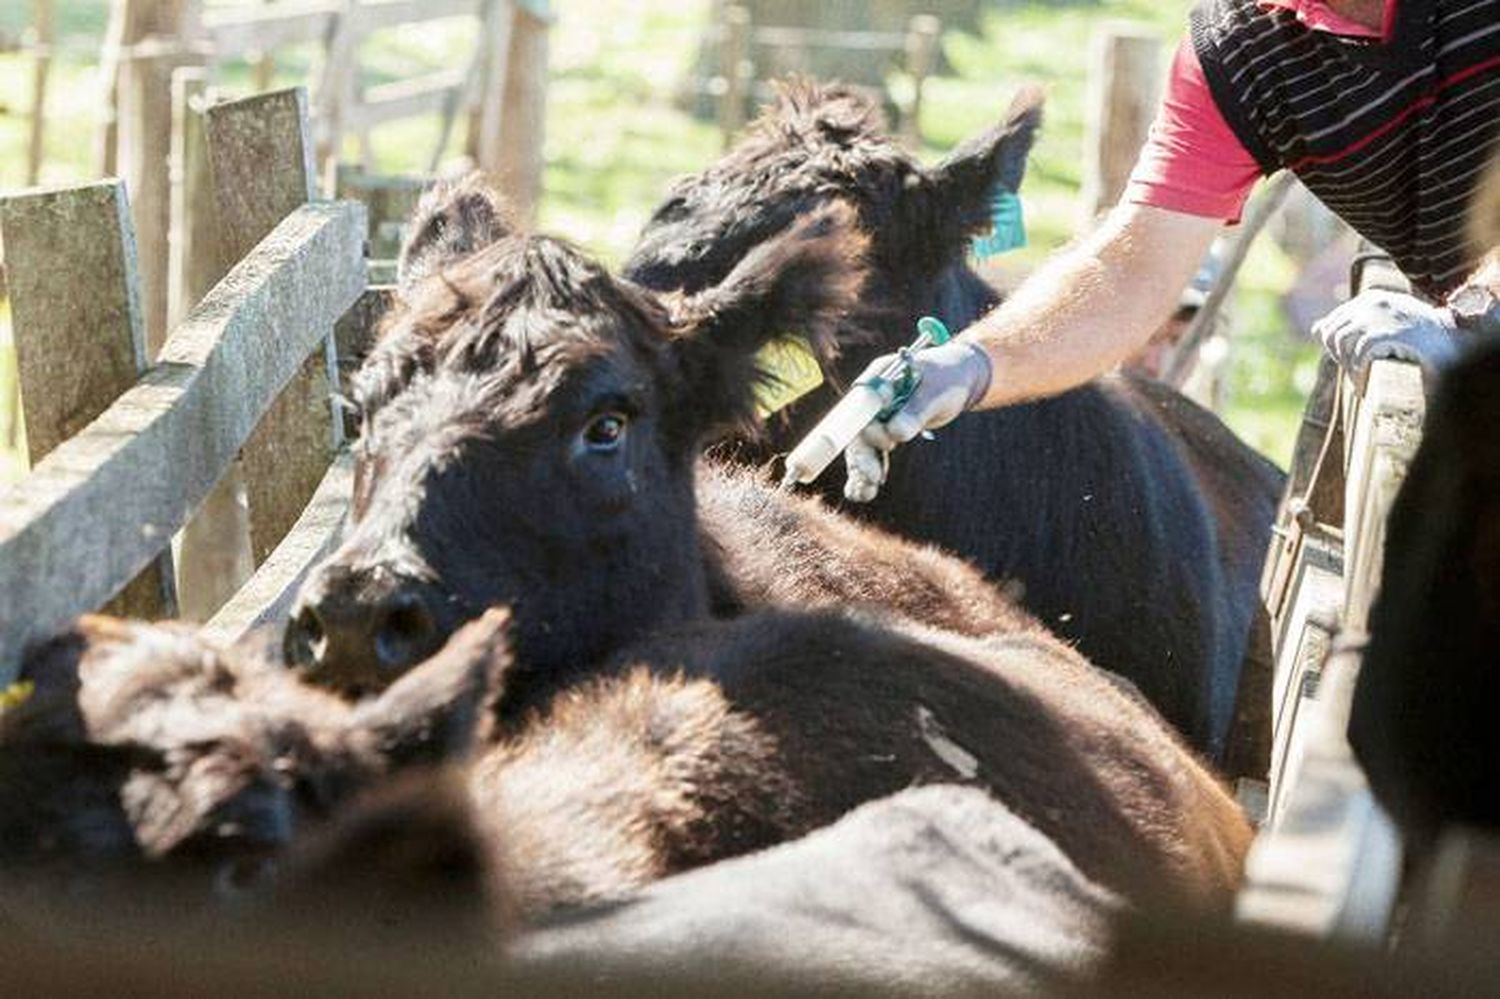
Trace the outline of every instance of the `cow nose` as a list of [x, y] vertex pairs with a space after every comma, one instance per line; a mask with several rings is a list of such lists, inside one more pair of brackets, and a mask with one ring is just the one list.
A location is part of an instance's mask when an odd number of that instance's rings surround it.
[[286, 630], [285, 645], [287, 661], [304, 668], [312, 680], [354, 694], [385, 687], [412, 666], [436, 652], [443, 644], [434, 591], [424, 584], [387, 573], [363, 580], [346, 573], [329, 572], [318, 575], [299, 597]]

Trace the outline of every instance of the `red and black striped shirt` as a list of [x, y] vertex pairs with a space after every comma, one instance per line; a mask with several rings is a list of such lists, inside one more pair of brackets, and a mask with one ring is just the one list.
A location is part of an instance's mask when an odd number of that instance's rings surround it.
[[1260, 7], [1254, 0], [1205, 0], [1191, 16], [1193, 44], [1214, 99], [1232, 130], [1268, 174], [1284, 166], [1356, 230], [1389, 253], [1419, 288], [1436, 296], [1458, 284], [1479, 262], [1464, 238], [1466, 215], [1478, 179], [1500, 142], [1500, 0], [1401, 0], [1389, 38], [1385, 42], [1309, 31], [1289, 9]]

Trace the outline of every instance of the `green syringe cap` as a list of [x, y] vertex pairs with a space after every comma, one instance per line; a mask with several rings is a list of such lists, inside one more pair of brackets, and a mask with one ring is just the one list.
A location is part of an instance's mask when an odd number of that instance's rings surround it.
[[951, 333], [943, 322], [935, 317], [929, 316], [924, 316], [917, 321], [916, 327], [919, 334], [924, 334], [928, 336], [933, 346], [941, 345], [951, 340]]

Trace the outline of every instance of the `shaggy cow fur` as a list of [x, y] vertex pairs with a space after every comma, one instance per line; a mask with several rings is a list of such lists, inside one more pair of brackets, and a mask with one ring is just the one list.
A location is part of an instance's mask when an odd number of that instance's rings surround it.
[[[309, 582], [287, 643], [312, 678], [344, 688], [377, 687], [410, 664], [381, 652], [392, 605], [427, 608], [425, 622], [437, 636], [491, 603], [513, 606], [517, 658], [500, 711], [510, 732], [538, 711], [551, 713], [535, 733], [571, 731], [569, 705], [582, 696], [588, 713], [607, 715], [593, 678], [618, 674], [638, 656], [652, 667], [649, 704], [664, 703], [663, 670], [682, 670], [703, 725], [737, 742], [733, 757], [707, 761], [725, 779], [743, 773], [705, 814], [738, 830], [745, 849], [831, 821], [861, 801], [956, 772], [1001, 792], [1006, 804], [1062, 845], [1086, 873], [1137, 897], [1155, 887], [1188, 897], [1213, 897], [1234, 881], [1247, 829], [1231, 803], [1151, 711], [1012, 606], [961, 563], [835, 518], [812, 501], [785, 502], [738, 472], [695, 473], [701, 436], [749, 410], [752, 354], [779, 329], [787, 311], [836, 317], [855, 287], [844, 271], [859, 249], [843, 211], [815, 215], [757, 250], [724, 284], [670, 305], [617, 279], [555, 240], [515, 235], [460, 260], [408, 292], [359, 382], [364, 418], [355, 524], [341, 548]], [[871, 604], [989, 641], [808, 611], [846, 602]], [[780, 783], [754, 784], [778, 770], [759, 761], [756, 741], [729, 722], [741, 712], [772, 735], [803, 799]], [[625, 765], [609, 779], [649, 791], [656, 768], [644, 758]], [[443, 199], [484, 198], [475, 188], [437, 194], [433, 218], [482, 215], [442, 208]], [[603, 744], [578, 749], [603, 773]], [[628, 681], [613, 680], [607, 689], [632, 698]], [[662, 855], [654, 850], [632, 864], [642, 870]], [[773, 803], [791, 813], [752, 814]], [[711, 610], [742, 616], [715, 623]], [[764, 607], [797, 609], [743, 616]]]
[[[440, 816], [470, 801], [478, 831], [473, 838], [436, 836], [411, 864], [410, 817], [344, 827], [342, 851], [315, 850], [285, 890], [305, 899], [354, 882], [348, 864], [379, 859], [413, 877], [368, 884], [370, 905], [409, 899], [434, 878], [461, 885], [485, 871], [507, 914], [529, 920], [549, 911], [620, 900], [666, 875], [796, 838], [866, 802], [918, 783], [964, 780], [985, 786], [1062, 849], [1084, 873], [1136, 900], [1221, 904], [1236, 883], [1249, 832], [1235, 806], [1143, 706], [1062, 649], [1044, 650], [1025, 638], [977, 640], [906, 627], [894, 629], [840, 615], [761, 614], [670, 632], [625, 651], [594, 679], [571, 687], [502, 738], [487, 740], [486, 722], [505, 693], [504, 613], [492, 611], [374, 700], [351, 706], [251, 657], [210, 650], [180, 629], [90, 619], [31, 659], [26, 674], [38, 685], [32, 699], [0, 716], [0, 838], [7, 869], [87, 878], [90, 863], [191, 877], [216, 888], [251, 887], [287, 845], [315, 830], [356, 796], [415, 766], [464, 761], [462, 792], [434, 816], [434, 830], [451, 825]], [[22, 764], [45, 761], [41, 779]], [[477, 843], [483, 862], [466, 862]]]
[[[1018, 582], [1024, 605], [1096, 663], [1128, 677], [1198, 747], [1217, 759], [1224, 750], [1282, 476], [1208, 413], [1170, 389], [1132, 377], [1114, 376], [1052, 399], [966, 416], [939, 432], [934, 443], [915, 443], [893, 452], [888, 481], [874, 503], [841, 508], [906, 536], [934, 543], [972, 560], [993, 579]], [[1002, 122], [928, 169], [887, 135], [878, 111], [857, 91], [796, 81], [726, 158], [678, 184], [648, 224], [624, 272], [647, 287], [690, 293], [717, 283], [744, 257], [804, 214], [830, 204], [850, 204], [869, 233], [871, 278], [855, 310], [837, 327], [839, 357], [824, 364], [830, 382], [770, 422], [767, 445], [739, 451], [759, 463], [791, 448], [874, 356], [910, 341], [918, 317], [931, 313], [957, 331], [996, 305], [998, 296], [965, 263], [969, 238], [988, 226], [993, 191], [1018, 188], [1040, 114], [1039, 94], [1024, 92]], [[823, 478], [824, 495], [837, 504], [843, 477], [834, 469]], [[784, 329], [800, 333], [804, 324], [792, 316]]]

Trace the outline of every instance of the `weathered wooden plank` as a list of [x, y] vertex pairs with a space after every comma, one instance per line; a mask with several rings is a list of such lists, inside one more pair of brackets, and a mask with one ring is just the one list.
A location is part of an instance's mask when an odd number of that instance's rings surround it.
[[443, 18], [478, 14], [481, 0], [362, 0], [358, 3], [356, 14], [361, 30], [368, 32], [410, 23]]
[[308, 125], [307, 91], [297, 87], [217, 104], [205, 111], [205, 129], [218, 209], [222, 243], [227, 259], [236, 259], [251, 248], [293, 210], [316, 197], [316, 173]]
[[25, 183], [31, 187], [38, 183], [41, 169], [45, 131], [45, 112], [47, 85], [51, 66], [51, 49], [53, 41], [54, 0], [33, 0], [33, 25], [34, 40], [32, 88], [29, 116], [29, 134]]
[[[170, 243], [169, 320], [174, 328], [228, 270], [230, 262], [222, 258], [215, 196], [204, 129], [204, 111], [209, 102], [206, 69], [180, 68], [173, 73], [172, 232]], [[226, 472], [183, 529], [177, 547], [177, 578], [180, 615], [190, 620], [203, 621], [231, 597], [254, 570], [242, 476], [237, 463]]]
[[[257, 52], [267, 52], [286, 45], [325, 42], [344, 6], [343, 0], [309, 0], [301, 3], [281, 3], [272, 8], [234, 7], [208, 9], [202, 16], [203, 31], [219, 59], [244, 57]], [[368, 0], [353, 6], [359, 30], [366, 32], [410, 23], [475, 13], [478, 0]]]
[[719, 44], [720, 75], [724, 88], [719, 104], [718, 115], [724, 148], [729, 149], [743, 124], [747, 113], [747, 101], [755, 72], [750, 53], [752, 31], [750, 13], [747, 8], [736, 4], [724, 7], [722, 18], [722, 33]]
[[241, 6], [206, 9], [202, 17], [202, 29], [218, 60], [241, 58], [255, 52], [268, 52], [288, 45], [321, 42], [330, 30], [342, 4], [341, 0], [312, 0], [312, 2], [278, 4], [274, 8]]
[[1386, 519], [1421, 439], [1426, 403], [1421, 368], [1413, 363], [1381, 359], [1371, 365], [1363, 394], [1359, 397], [1350, 443], [1350, 461], [1346, 477], [1346, 577], [1344, 624], [1346, 628], [1363, 634], [1382, 568]]
[[754, 44], [779, 48], [828, 48], [861, 51], [881, 51], [893, 53], [902, 51], [908, 39], [908, 35], [898, 32], [817, 29], [781, 26], [761, 26], [754, 29], [751, 37]]
[[167, 334], [170, 204], [169, 162], [172, 126], [171, 76], [174, 69], [188, 61], [191, 56], [173, 41], [153, 38], [136, 44], [131, 57], [122, 64], [119, 87], [118, 163], [130, 193], [140, 255], [140, 269], [148, 359], [154, 356]]
[[[0, 199], [0, 238], [5, 239], [21, 398], [27, 423], [29, 456], [33, 466], [92, 421], [133, 384], [145, 366], [145, 336], [138, 284], [136, 250], [123, 183], [109, 182]], [[109, 609], [139, 617], [163, 617], [176, 610], [171, 553], [164, 553]]]
[[345, 127], [354, 131], [369, 129], [384, 122], [442, 110], [448, 100], [455, 99], [465, 86], [467, 71], [463, 69], [441, 71], [368, 88], [353, 105], [343, 110], [342, 120]]
[[94, 419], [134, 382], [145, 365], [144, 325], [136, 272], [136, 250], [124, 185], [117, 180], [87, 186], [15, 195], [0, 199], [0, 236], [5, 243], [19, 377], [31, 460], [34, 464]]
[[157, 364], [89, 426], [53, 450], [27, 478], [0, 497], [0, 643], [0, 682], [12, 678], [24, 645], [102, 603], [157, 555], [225, 470], [268, 407], [364, 287], [364, 219], [361, 205], [342, 203], [305, 206], [287, 219], [220, 283], [173, 333]]
[[1291, 761], [1284, 801], [1255, 843], [1246, 861], [1246, 886], [1237, 898], [1236, 913], [1241, 920], [1293, 929], [1315, 935], [1373, 944], [1383, 941], [1400, 879], [1401, 847], [1393, 825], [1375, 801], [1345, 737], [1358, 664], [1356, 653], [1346, 651], [1332, 657], [1323, 669], [1316, 694], [1303, 710], [1301, 752]]
[[315, 494], [291, 530], [245, 585], [207, 623], [200, 633], [205, 640], [225, 644], [237, 641], [255, 628], [285, 620], [299, 588], [306, 574], [334, 550], [340, 538], [348, 508], [353, 483], [353, 458], [346, 450], [336, 457]]
[[[250, 250], [289, 213], [316, 196], [316, 176], [305, 89], [298, 87], [213, 106], [205, 114], [224, 257], [235, 260]], [[331, 321], [320, 350], [311, 353], [299, 374], [274, 403], [243, 448], [241, 465], [250, 522], [251, 551], [257, 565], [267, 557], [294, 523], [320, 483], [342, 437], [342, 423], [331, 402], [336, 384], [336, 352]]]
[[904, 42], [905, 69], [912, 82], [912, 91], [909, 103], [902, 109], [900, 127], [903, 138], [914, 145], [920, 144], [920, 122], [927, 79], [935, 69], [940, 55], [941, 22], [936, 16], [919, 14], [912, 18]]
[[492, 166], [498, 186], [522, 217], [534, 219], [542, 193], [549, 51], [550, 18], [538, 15], [526, 4], [516, 4], [509, 32], [509, 45], [504, 70], [502, 122], [504, 137], [498, 148], [498, 157]]

